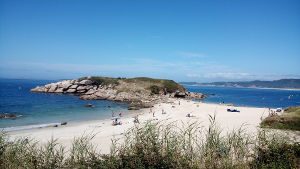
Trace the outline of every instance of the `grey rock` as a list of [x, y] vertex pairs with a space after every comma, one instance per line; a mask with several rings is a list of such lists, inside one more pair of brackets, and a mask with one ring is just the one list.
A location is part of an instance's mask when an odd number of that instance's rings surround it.
[[75, 93], [76, 91], [76, 89], [69, 89], [65, 92], [68, 93]]
[[77, 89], [78, 85], [72, 85], [68, 88], [71, 89]]
[[2, 113], [4, 114], [0, 114], [0, 119], [13, 119], [17, 118], [17, 115], [16, 114], [8, 113]]
[[47, 92], [46, 88], [44, 87], [43, 87], [38, 86], [30, 90], [32, 92]]
[[85, 90], [77, 90], [77, 93], [85, 93], [87, 91]]
[[175, 97], [181, 98], [185, 98], [186, 97], [186, 93], [182, 92], [176, 92], [174, 96]]
[[57, 87], [57, 85], [56, 84], [52, 84], [48, 91], [48, 92], [52, 93], [56, 91]]
[[67, 122], [62, 122], [61, 125], [67, 125]]
[[95, 93], [96, 92], [98, 91], [94, 89], [91, 89], [89, 90], [84, 94], [90, 95]]
[[64, 92], [64, 88], [58, 88], [53, 92], [58, 93], [63, 93]]
[[84, 85], [88, 85], [93, 84], [93, 81], [89, 80], [83, 80], [79, 82], [79, 84]]
[[60, 88], [67, 89], [72, 85], [71, 80], [65, 80], [60, 82], [59, 81], [58, 86]]
[[79, 90], [88, 90], [94, 87], [92, 86], [80, 86], [76, 89]]

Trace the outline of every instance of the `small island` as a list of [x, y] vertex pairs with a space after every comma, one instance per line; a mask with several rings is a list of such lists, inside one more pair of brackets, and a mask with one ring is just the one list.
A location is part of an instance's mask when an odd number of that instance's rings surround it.
[[51, 83], [44, 86], [38, 86], [30, 90], [33, 92], [58, 93], [69, 94], [73, 94], [78, 95], [81, 99], [88, 100], [107, 100], [125, 102], [129, 103], [128, 109], [133, 110], [137, 110], [143, 108], [147, 108], [151, 107], [155, 104], [161, 102], [166, 101], [167, 98], [180, 98], [197, 99], [201, 99], [205, 97], [203, 94], [199, 93], [188, 92], [183, 86], [179, 84], [172, 80], [161, 79], [157, 79], [145, 77], [129, 78], [115, 78], [107, 77], [92, 76], [71, 80], [65, 80], [54, 83]]

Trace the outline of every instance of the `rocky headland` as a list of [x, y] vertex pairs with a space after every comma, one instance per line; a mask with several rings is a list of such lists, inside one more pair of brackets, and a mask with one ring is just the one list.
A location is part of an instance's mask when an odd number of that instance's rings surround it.
[[190, 99], [200, 99], [204, 98], [204, 94], [198, 93], [188, 92], [183, 86], [171, 80], [159, 79], [155, 79], [143, 77], [135, 78], [120, 78], [98, 77], [84, 77], [79, 79], [69, 80], [65, 80], [54, 83], [51, 83], [44, 86], [38, 86], [30, 90], [33, 92], [58, 93], [69, 94], [73, 94], [78, 95], [81, 99], [88, 100], [107, 100], [125, 102], [129, 103], [128, 109], [133, 110], [137, 110], [141, 108], [148, 108], [152, 106], [157, 103], [166, 101], [167, 98], [177, 98], [175, 97]]

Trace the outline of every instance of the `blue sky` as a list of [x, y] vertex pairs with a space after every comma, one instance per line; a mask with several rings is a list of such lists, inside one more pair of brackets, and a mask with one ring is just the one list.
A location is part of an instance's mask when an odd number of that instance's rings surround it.
[[89, 75], [95, 75], [123, 77], [148, 76], [152, 77], [173, 79], [179, 81], [193, 81], [204, 82], [229, 80], [233, 81], [258, 79], [267, 80], [286, 78], [300, 78], [300, 1], [282, 0], [254, 0], [244, 1], [240, 0], [198, 1], [154, 0], [144, 1], [134, 0], [130, 1], [72, 0], [0, 0], [0, 77], [9, 78], [49, 79], [74, 78]]

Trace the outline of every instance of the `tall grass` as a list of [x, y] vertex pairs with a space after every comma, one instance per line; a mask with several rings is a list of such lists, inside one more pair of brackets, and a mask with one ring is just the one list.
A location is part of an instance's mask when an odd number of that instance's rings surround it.
[[19, 168], [121, 168], [192, 168], [206, 169], [254, 168], [295, 168], [299, 167], [300, 152], [300, 147], [299, 143], [291, 142], [286, 138], [270, 134], [263, 130], [258, 132], [258, 136], [252, 136], [246, 133], [244, 126], [227, 133], [223, 133], [217, 124], [214, 116], [209, 116], [210, 124], [208, 128], [204, 128], [198, 123], [194, 123], [179, 125], [175, 122], [166, 124], [163, 122], [153, 122], [149, 121], [144, 124], [135, 126], [126, 133], [122, 141], [112, 140], [111, 150], [110, 154], [104, 155], [99, 153], [94, 145], [90, 142], [94, 135], [83, 136], [74, 139], [72, 146], [67, 152], [55, 139], [51, 139], [47, 144], [42, 145], [32, 139], [26, 138], [20, 138], [10, 142], [7, 135], [1, 132], [0, 139], [0, 168], [12, 169]]

